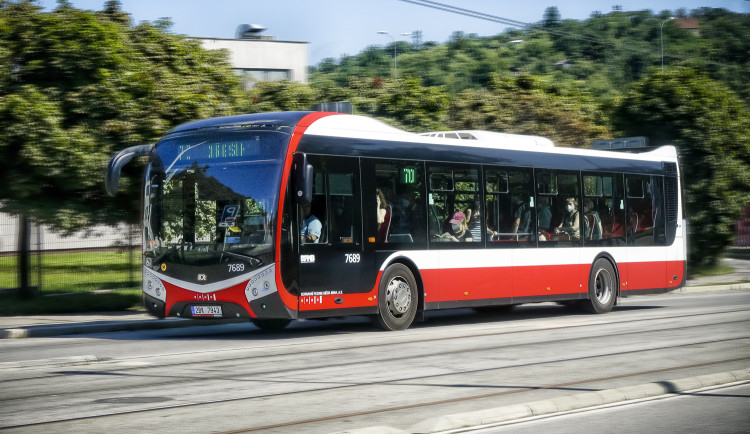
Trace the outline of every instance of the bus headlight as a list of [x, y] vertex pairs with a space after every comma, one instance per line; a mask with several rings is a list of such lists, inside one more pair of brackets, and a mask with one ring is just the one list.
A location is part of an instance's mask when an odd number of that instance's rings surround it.
[[161, 280], [156, 275], [146, 268], [144, 266], [143, 281], [143, 292], [154, 298], [158, 299], [162, 301], [166, 301], [166, 290]]

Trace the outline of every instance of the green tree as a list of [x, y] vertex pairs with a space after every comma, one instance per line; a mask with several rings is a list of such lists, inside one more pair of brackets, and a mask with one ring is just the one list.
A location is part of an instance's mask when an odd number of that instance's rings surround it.
[[[104, 169], [112, 153], [128, 146], [152, 142], [173, 126], [194, 119], [232, 113], [239, 89], [225, 53], [201, 49], [198, 42], [170, 34], [168, 21], [130, 26], [130, 17], [119, 10], [119, 1], [108, 1], [103, 12], [79, 11], [63, 0], [53, 12], [44, 12], [32, 1], [0, 2], [0, 130], [0, 211], [21, 216], [23, 223], [31, 219], [64, 232], [73, 232], [98, 223], [138, 222], [140, 171], [136, 165], [127, 168], [118, 198], [105, 197], [102, 180]], [[21, 255], [19, 266], [22, 287], [26, 288], [25, 256]], [[29, 250], [22, 245], [21, 252]]]
[[463, 91], [452, 104], [449, 111], [449, 127], [455, 129], [480, 129], [519, 134], [541, 135], [550, 138], [559, 145], [581, 147], [587, 146], [594, 140], [610, 136], [608, 129], [600, 125], [607, 124], [598, 106], [586, 92], [548, 82], [539, 76], [521, 75], [517, 77], [502, 79], [495, 76], [489, 89]]
[[673, 68], [662, 73], [654, 69], [634, 86], [618, 107], [614, 116], [614, 126], [626, 135], [647, 135], [652, 145], [674, 144], [680, 152], [688, 219], [690, 261], [697, 266], [713, 265], [723, 250], [734, 240], [733, 225], [738, 217], [742, 206], [747, 205], [750, 195], [750, 114], [739, 98], [724, 85], [711, 79], [707, 75], [688, 68]]
[[546, 7], [543, 18], [542, 25], [545, 28], [553, 28], [561, 26], [561, 16], [557, 7], [551, 6], [553, 7]]
[[310, 110], [311, 106], [319, 101], [317, 99], [317, 92], [309, 86], [293, 82], [286, 80], [281, 81], [265, 82], [258, 82], [253, 90], [248, 91], [238, 106], [240, 112], [252, 113], [284, 111]]
[[108, 1], [105, 11], [97, 13], [75, 9], [63, 1], [53, 12], [45, 12], [31, 1], [0, 2], [0, 59], [3, 63], [0, 75], [0, 127], [5, 132], [0, 138], [0, 211], [24, 215], [63, 231], [74, 231], [96, 223], [114, 224], [123, 221], [137, 222], [139, 177], [123, 178], [123, 193], [115, 199], [107, 198], [103, 192], [102, 173], [113, 153], [128, 146], [152, 142], [173, 126], [194, 119], [231, 113], [238, 94], [237, 82], [224, 53], [204, 50], [196, 42], [168, 33], [169, 22], [145, 23], [129, 28], [129, 16], [120, 12], [118, 2]]

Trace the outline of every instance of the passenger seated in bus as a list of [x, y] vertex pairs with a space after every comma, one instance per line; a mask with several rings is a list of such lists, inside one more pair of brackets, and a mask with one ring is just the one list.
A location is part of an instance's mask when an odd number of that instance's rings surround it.
[[597, 240], [602, 239], [603, 230], [602, 229], [602, 223], [598, 212], [593, 209], [594, 205], [592, 199], [586, 199], [584, 203], [584, 216], [586, 217], [585, 224], [585, 239], [592, 240]]
[[300, 233], [302, 243], [318, 243], [320, 239], [322, 229], [322, 225], [320, 221], [311, 211], [311, 205], [309, 204], [302, 205], [300, 209], [303, 220]]
[[562, 221], [559, 226], [555, 228], [555, 234], [565, 233], [572, 239], [580, 239], [579, 213], [577, 207], [577, 203], [576, 199], [571, 197], [566, 199], [566, 213], [564, 216]]
[[[465, 212], [465, 216], [467, 223], [468, 231], [470, 232], [472, 240], [475, 242], [481, 242], [482, 238], [481, 221], [481, 215], [479, 205], [478, 203], [474, 203], [474, 208], [467, 208]], [[492, 236], [492, 231], [487, 227], [487, 233]]]
[[470, 242], [473, 240], [469, 231], [465, 223], [465, 216], [463, 212], [459, 211], [455, 211], [452, 216], [452, 217], [448, 222], [451, 228], [450, 230], [440, 235], [436, 234], [433, 236], [439, 239], [436, 241], [460, 242], [465, 241]]

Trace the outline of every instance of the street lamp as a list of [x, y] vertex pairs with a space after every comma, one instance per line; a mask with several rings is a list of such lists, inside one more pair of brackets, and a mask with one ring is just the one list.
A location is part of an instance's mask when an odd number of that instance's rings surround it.
[[664, 53], [663, 34], [663, 28], [664, 24], [668, 21], [674, 20], [676, 18], [672, 16], [669, 17], [669, 18], [662, 21], [660, 27], [661, 52], [661, 70], [663, 74], [664, 68]]
[[[377, 31], [377, 34], [379, 34], [387, 36], [392, 39], [394, 47], [394, 78], [398, 78], [397, 63], [397, 47], [396, 40], [388, 31], [382, 30], [381, 31]], [[411, 35], [411, 32], [404, 32], [406, 33], [401, 33], [401, 36], [407, 36]]]

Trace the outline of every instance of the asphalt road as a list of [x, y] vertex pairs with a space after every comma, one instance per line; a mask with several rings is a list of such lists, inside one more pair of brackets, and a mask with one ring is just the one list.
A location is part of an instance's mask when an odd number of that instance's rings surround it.
[[476, 430], [472, 433], [498, 434], [503, 433], [526, 434], [551, 433], [562, 434], [580, 434], [582, 427], [591, 432], [604, 432], [612, 434], [626, 434], [641, 432], [676, 433], [699, 432], [718, 434], [745, 433], [750, 432], [750, 383], [737, 386], [717, 388], [689, 393], [673, 395], [662, 399], [652, 400], [606, 408], [545, 418], [539, 420], [505, 425], [501, 427]]
[[[402, 332], [376, 332], [366, 320], [354, 318], [324, 322], [301, 322], [278, 334], [262, 333], [247, 324], [0, 341], [0, 427], [19, 432], [188, 431], [332, 432], [377, 426], [412, 431], [439, 416], [565, 396], [592, 391], [749, 368], [750, 353], [750, 290], [701, 293], [679, 293], [623, 299], [614, 311], [605, 315], [586, 315], [552, 304], [522, 306], [511, 314], [476, 314], [468, 309], [427, 314], [427, 321]], [[12, 368], [22, 361], [24, 369]]]

